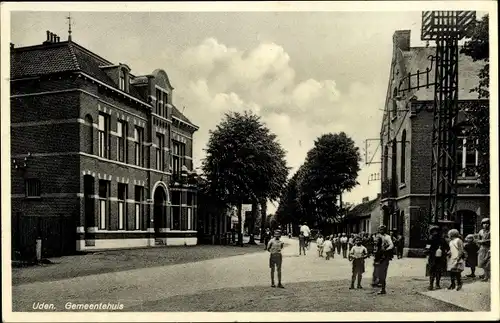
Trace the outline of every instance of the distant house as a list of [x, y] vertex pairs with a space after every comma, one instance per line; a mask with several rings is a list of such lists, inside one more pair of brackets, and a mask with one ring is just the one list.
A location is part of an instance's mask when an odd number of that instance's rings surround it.
[[343, 227], [345, 228], [344, 232], [349, 233], [358, 233], [362, 232], [371, 233], [375, 233], [377, 230], [381, 220], [380, 213], [380, 193], [376, 198], [371, 200], [367, 197], [362, 199], [362, 203], [354, 206], [347, 212], [343, 220]]

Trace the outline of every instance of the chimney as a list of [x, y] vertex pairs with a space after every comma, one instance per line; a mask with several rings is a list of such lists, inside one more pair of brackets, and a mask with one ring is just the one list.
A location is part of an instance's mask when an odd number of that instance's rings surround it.
[[410, 47], [410, 37], [411, 31], [409, 30], [399, 30], [394, 32], [393, 39], [393, 45], [403, 51], [409, 51]]
[[43, 42], [44, 45], [52, 43], [51, 42], [50, 40], [51, 36], [51, 32], [47, 30], [46, 33], [46, 41]]
[[362, 203], [366, 203], [369, 202], [369, 197], [365, 197], [362, 199]]
[[59, 43], [60, 41], [60, 37], [56, 35], [56, 42]]
[[377, 193], [377, 199], [381, 197], [381, 193]]

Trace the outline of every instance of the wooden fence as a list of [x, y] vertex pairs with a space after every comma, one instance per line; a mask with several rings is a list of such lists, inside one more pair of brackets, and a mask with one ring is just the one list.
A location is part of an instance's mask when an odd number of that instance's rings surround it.
[[12, 216], [12, 236], [12, 258], [15, 260], [32, 260], [36, 259], [36, 242], [37, 238], [41, 238], [42, 242], [42, 258], [56, 257], [74, 254], [76, 251], [76, 222], [72, 217], [62, 216], [26, 216], [19, 213]]

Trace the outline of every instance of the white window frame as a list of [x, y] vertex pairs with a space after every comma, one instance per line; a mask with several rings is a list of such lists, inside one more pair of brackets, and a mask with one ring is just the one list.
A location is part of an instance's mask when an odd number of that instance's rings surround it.
[[118, 201], [118, 229], [120, 230], [124, 230], [124, 206], [125, 204], [122, 200]]
[[143, 166], [143, 142], [144, 132], [143, 128], [135, 127], [134, 128], [134, 137], [135, 143], [134, 152], [135, 160], [134, 162], [136, 166]]
[[126, 138], [127, 126], [126, 122], [122, 120], [118, 120], [117, 125], [117, 133], [116, 131], [117, 139], [117, 157], [118, 161], [123, 162], [127, 162], [127, 147]]
[[193, 223], [192, 218], [193, 213], [192, 211], [192, 207], [187, 207], [187, 230], [192, 230], [192, 221]]
[[[134, 230], [139, 230], [141, 229], [141, 225], [143, 218], [143, 211], [144, 209], [142, 204], [144, 197], [144, 187], [140, 186], [135, 186], [134, 189], [134, 197], [135, 201], [134, 208]], [[140, 192], [139, 196], [137, 196], [137, 194], [138, 190]]]
[[119, 89], [123, 91], [126, 91], [125, 85], [126, 83], [126, 77], [124, 72], [123, 69], [120, 69], [119, 74]]
[[165, 137], [162, 133], [157, 133], [156, 135], [157, 145], [155, 154], [156, 164], [156, 169], [159, 170], [163, 170], [164, 168], [164, 153]]
[[99, 210], [100, 214], [99, 221], [99, 230], [106, 230], [107, 228], [107, 199], [103, 198], [100, 198], [99, 201]]
[[99, 149], [98, 153], [99, 157], [108, 158], [109, 158], [109, 116], [100, 113], [98, 117], [98, 126], [99, 138], [98, 143]]
[[135, 230], [140, 230], [141, 216], [141, 205], [140, 203], [136, 203], [135, 206], [135, 220], [134, 218], [135, 226]]
[[[474, 176], [467, 176], [465, 169], [466, 169], [467, 151], [467, 137], [462, 135], [457, 138], [459, 141], [462, 140], [462, 159], [460, 162], [461, 167], [460, 174], [458, 174], [458, 178], [461, 179], [474, 179], [478, 177], [477, 171]], [[477, 149], [475, 151], [475, 165], [477, 168], [479, 161], [479, 153]], [[477, 140], [476, 143], [478, 142]]]

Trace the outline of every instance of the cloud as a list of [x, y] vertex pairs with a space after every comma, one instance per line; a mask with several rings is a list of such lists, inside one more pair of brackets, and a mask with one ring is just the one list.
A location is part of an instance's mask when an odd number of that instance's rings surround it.
[[179, 106], [186, 106], [185, 114], [201, 128], [195, 135], [194, 151], [195, 167], [200, 165], [209, 136], [209, 130], [214, 128], [221, 120], [225, 112], [250, 110], [260, 115], [265, 123], [277, 136], [282, 146], [287, 152], [287, 161], [294, 171], [302, 164], [309, 149], [313, 147], [315, 138], [325, 133], [344, 131], [350, 135], [361, 149], [366, 138], [377, 136], [379, 129], [379, 120], [385, 96], [385, 84], [369, 84], [369, 80], [360, 80], [351, 84], [343, 84], [342, 88], [347, 89], [341, 92], [333, 74], [331, 79], [314, 79], [314, 75], [304, 80], [297, 80], [291, 57], [282, 47], [275, 43], [262, 43], [253, 48], [242, 50], [225, 45], [212, 38], [208, 38], [195, 47], [189, 48], [181, 54], [175, 71], [177, 87], [174, 94], [174, 103]]

